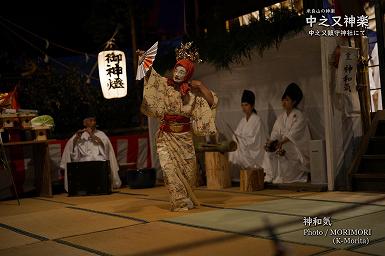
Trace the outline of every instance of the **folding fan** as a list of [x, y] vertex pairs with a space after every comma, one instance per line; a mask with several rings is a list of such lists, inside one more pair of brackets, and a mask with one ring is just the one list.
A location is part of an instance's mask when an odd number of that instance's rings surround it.
[[138, 66], [137, 71], [136, 80], [140, 80], [144, 77], [146, 73], [152, 65], [155, 59], [155, 57], [157, 53], [158, 46], [158, 42], [156, 42], [153, 46], [146, 51], [141, 57], [138, 62]]

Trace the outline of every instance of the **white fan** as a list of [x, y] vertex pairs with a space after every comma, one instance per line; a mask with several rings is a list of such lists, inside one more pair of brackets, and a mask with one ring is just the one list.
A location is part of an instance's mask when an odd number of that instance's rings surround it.
[[153, 64], [155, 57], [157, 53], [158, 47], [158, 40], [152, 47], [147, 50], [139, 60], [138, 62], [138, 66], [137, 71], [136, 80], [140, 80], [144, 77], [146, 73]]

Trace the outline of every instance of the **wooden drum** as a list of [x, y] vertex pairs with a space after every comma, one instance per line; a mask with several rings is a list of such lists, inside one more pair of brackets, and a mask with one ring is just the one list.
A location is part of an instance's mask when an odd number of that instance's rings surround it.
[[245, 192], [250, 192], [264, 189], [264, 169], [262, 168], [253, 168], [251, 169], [246, 169], [240, 170], [240, 191]]
[[205, 162], [207, 182], [207, 189], [219, 189], [231, 187], [231, 179], [228, 160], [227, 153], [215, 152], [205, 152]]

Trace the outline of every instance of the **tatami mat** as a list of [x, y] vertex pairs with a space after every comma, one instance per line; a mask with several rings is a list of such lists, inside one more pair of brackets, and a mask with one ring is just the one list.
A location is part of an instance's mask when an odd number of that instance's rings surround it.
[[65, 209], [52, 210], [41, 212], [20, 215], [0, 218], [0, 223], [29, 232], [33, 234], [52, 239], [70, 236], [92, 232], [138, 224], [139, 222], [127, 219], [100, 214], [64, 208]]
[[134, 195], [151, 196], [168, 195], [168, 192], [165, 186], [158, 186], [151, 188], [137, 189], [123, 188], [116, 190], [123, 193], [125, 193]]
[[[271, 200], [279, 199], [277, 197], [262, 195], [243, 193], [216, 191], [197, 189], [195, 193], [199, 201], [203, 204], [216, 207], [220, 207], [229, 208], [247, 204], [249, 204]], [[119, 190], [123, 193], [127, 193], [128, 196], [139, 198], [148, 199], [148, 200], [153, 199], [168, 202], [169, 200], [169, 195], [167, 191], [164, 187], [156, 187], [158, 188], [153, 188], [146, 191], [145, 189], [135, 190]], [[134, 194], [138, 191], [138, 195]]]
[[42, 198], [40, 199], [45, 200], [71, 205], [75, 205], [87, 203], [93, 203], [110, 201], [123, 199], [128, 197], [126, 195], [118, 193], [111, 193], [113, 194], [106, 195], [86, 196], [72, 196], [70, 197], [66, 194], [61, 194], [55, 195], [51, 198]]
[[307, 199], [313, 199], [318, 200], [333, 201], [346, 202], [361, 203], [365, 203], [371, 200], [381, 199], [384, 198], [383, 200], [380, 200], [373, 203], [373, 204], [380, 205], [385, 205], [385, 193], [380, 193], [348, 192], [344, 192], [337, 191], [333, 192], [329, 192], [319, 193], [311, 195], [303, 196], [300, 198]]
[[203, 213], [191, 214], [186, 216], [168, 219], [166, 220], [167, 222], [176, 223], [212, 229], [238, 233], [242, 234], [263, 236], [268, 238], [269, 234], [265, 231], [255, 233], [255, 230], [266, 228], [266, 219], [268, 219], [272, 225], [277, 225], [288, 222], [293, 222], [293, 224], [287, 225], [276, 230], [277, 233], [292, 231], [302, 227], [302, 220], [300, 217], [286, 216], [288, 215], [270, 214], [257, 212], [226, 209]]
[[202, 203], [212, 205], [219, 207], [226, 207], [224, 208], [236, 207], [242, 205], [272, 200], [276, 200], [276, 197], [266, 196], [261, 196], [248, 194], [234, 193], [226, 193], [211, 191], [203, 191], [197, 190], [196, 193], [197, 196]]
[[[224, 256], [229, 255], [274, 255], [272, 242], [269, 240], [258, 238], [245, 237], [207, 230], [188, 227], [158, 222], [145, 224], [108, 231], [68, 238], [64, 240], [84, 247], [94, 248], [99, 251], [114, 255], [208, 255], [219, 255]], [[301, 255], [305, 256], [324, 251], [326, 249], [314, 246], [306, 246], [287, 243], [285, 247], [296, 255]]]
[[[342, 238], [364, 238], [368, 237], [371, 241], [379, 239], [385, 238], [385, 211], [375, 213], [353, 218], [340, 221], [334, 222], [331, 227], [325, 226], [312, 227], [310, 230], [316, 232], [317, 230], [324, 232], [323, 235], [319, 235], [307, 236], [304, 235], [305, 229], [309, 228], [304, 226], [301, 230], [279, 235], [279, 237], [285, 241], [295, 242], [316, 245], [328, 247], [338, 248], [342, 249], [351, 248], [359, 244], [347, 244], [343, 243], [339, 244], [334, 244], [332, 240], [336, 237]], [[342, 235], [338, 236], [332, 235], [333, 234], [330, 229], [336, 230], [337, 229], [371, 229], [371, 236], [346, 236]]]
[[354, 251], [366, 254], [370, 254], [375, 255], [385, 256], [385, 241], [381, 241], [383, 242], [372, 242], [367, 246], [354, 250]]
[[345, 250], [336, 250], [334, 251], [333, 251], [329, 253], [322, 254], [322, 256], [364, 256], [368, 254], [364, 254], [356, 252]]
[[[41, 241], [24, 235], [22, 235], [10, 230], [2, 228], [0, 228], [0, 250], [4, 249], [23, 245], [24, 245]], [[1, 251], [0, 251], [0, 255], [1, 255]]]
[[[203, 189], [196, 189], [195, 193], [199, 201], [204, 204], [207, 204], [219, 207], [233, 207], [241, 205], [277, 199], [277, 197], [270, 196], [264, 195], [260, 195], [249, 193], [244, 193], [228, 191], [214, 191]], [[144, 198], [160, 200], [165, 201], [169, 201], [169, 195], [165, 187], [158, 187], [147, 191], [144, 189], [138, 191], [138, 193], [147, 195], [145, 196], [136, 196]], [[126, 190], [121, 190], [122, 193], [126, 193], [130, 196], [130, 193], [137, 192], [137, 190], [130, 190], [129, 192]]]
[[[238, 207], [240, 209], [244, 209], [262, 211], [285, 214], [290, 214], [304, 217], [311, 216], [317, 216], [321, 217], [320, 213], [332, 211], [342, 209], [350, 206], [354, 206], [353, 204], [345, 203], [322, 201], [318, 201], [295, 199], [282, 199], [255, 204]], [[380, 211], [385, 210], [385, 207], [372, 205], [367, 206], [365, 205], [329, 216], [333, 218], [339, 220], [358, 216], [366, 214]]]
[[[316, 194], [313, 192], [300, 192], [285, 190], [272, 190], [268, 189], [254, 192], [240, 192], [239, 187], [234, 187], [218, 190], [211, 190], [204, 187], [200, 187], [195, 190], [195, 193], [202, 204], [211, 205], [217, 207], [229, 208], [261, 202], [265, 201], [274, 200], [287, 197], [291, 198], [311, 195]], [[164, 201], [169, 201], [169, 195], [166, 188], [163, 186], [158, 186], [158, 187], [146, 189], [132, 189], [126, 188], [118, 190], [122, 193], [125, 193], [130, 196], [142, 198], [153, 199]]]
[[[354, 256], [365, 255], [384, 255], [385, 239], [385, 202], [380, 202], [375, 205], [365, 205], [365, 201], [380, 198], [383, 194], [340, 192], [301, 192], [278, 190], [265, 190], [248, 193], [240, 192], [238, 187], [221, 190], [208, 190], [202, 187], [196, 190], [197, 197], [203, 205], [197, 209], [183, 212], [171, 212], [168, 193], [165, 187], [159, 186], [154, 188], [144, 189], [121, 189], [111, 195], [69, 197], [65, 194], [55, 195], [51, 198], [34, 198], [22, 199], [20, 207], [15, 200], [0, 202], [0, 255], [90, 255], [94, 254], [102, 255], [273, 255], [273, 243], [270, 239], [270, 234], [264, 231], [254, 232], [266, 228], [266, 219], [273, 225], [289, 224], [275, 228], [274, 232], [283, 240], [284, 247], [293, 255], [350, 255]], [[333, 229], [372, 228], [371, 242], [368, 246], [344, 245], [337, 246], [333, 244], [332, 237], [304, 236], [303, 216], [317, 215], [321, 212], [337, 210], [352, 206], [360, 206], [331, 216]], [[311, 230], [323, 230], [327, 227], [318, 227]]]
[[315, 194], [319, 194], [319, 192], [309, 192], [288, 190], [278, 189], [266, 189], [250, 192], [242, 192], [240, 191], [240, 187], [232, 187], [219, 190], [216, 190], [208, 189], [205, 187], [199, 187], [198, 190], [207, 191], [212, 191], [236, 193], [248, 194], [259, 195], [263, 195], [279, 197], [292, 197], [309, 196]]
[[47, 241], [43, 242], [37, 243], [23, 246], [15, 247], [3, 250], [0, 250], [0, 256], [34, 256], [39, 255], [43, 256], [47, 255], [51, 256], [87, 256], [96, 255], [98, 254], [91, 253], [84, 250], [79, 249], [51, 241]]
[[196, 209], [188, 211], [178, 212], [174, 212], [170, 211], [170, 203], [161, 201], [148, 199], [143, 199], [128, 198], [121, 200], [116, 200], [104, 202], [85, 204], [81, 204], [76, 207], [93, 210], [112, 213], [117, 214], [123, 216], [132, 217], [147, 221], [151, 221], [160, 220], [166, 218], [176, 217], [194, 213], [213, 210], [214, 209], [202, 206]]
[[7, 201], [0, 201], [0, 217], [17, 215], [42, 211], [50, 210], [55, 209], [59, 209], [65, 207], [65, 205], [47, 201], [43, 200], [40, 200], [32, 198], [24, 198], [26, 199], [21, 199], [20, 203], [22, 204], [18, 205], [17, 201], [13, 200]]

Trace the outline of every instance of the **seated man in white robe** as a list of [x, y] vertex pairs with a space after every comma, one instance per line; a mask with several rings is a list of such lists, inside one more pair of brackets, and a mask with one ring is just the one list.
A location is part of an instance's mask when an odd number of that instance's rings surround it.
[[295, 83], [291, 83], [286, 89], [282, 97], [282, 105], [285, 111], [279, 115], [274, 125], [270, 138], [266, 144], [265, 148], [268, 155], [264, 164], [265, 170], [265, 182], [282, 183], [307, 182], [309, 170], [309, 150], [308, 145], [310, 141], [310, 134], [308, 128], [307, 122], [301, 111], [296, 108], [302, 99], [303, 95], [301, 89]]
[[244, 90], [241, 100], [241, 105], [244, 116], [238, 125], [234, 135], [233, 136], [233, 140], [237, 142], [238, 146], [237, 150], [229, 153], [229, 160], [233, 165], [232, 172], [233, 180], [239, 179], [239, 169], [262, 167], [265, 153], [264, 148], [265, 143], [268, 137], [265, 127], [260, 117], [257, 113], [254, 107], [255, 105], [255, 96], [253, 92], [248, 90]]
[[121, 181], [118, 174], [119, 167], [111, 142], [105, 133], [96, 129], [96, 121], [95, 117], [88, 117], [83, 120], [84, 129], [80, 130], [69, 139], [64, 149], [60, 165], [60, 168], [64, 170], [64, 186], [66, 191], [68, 191], [67, 168], [67, 163], [72, 162], [97, 161], [104, 161], [109, 160], [111, 169], [112, 185], [113, 188], [119, 188], [121, 185]]

